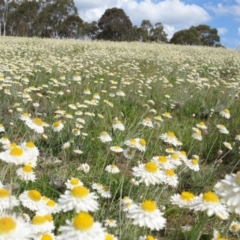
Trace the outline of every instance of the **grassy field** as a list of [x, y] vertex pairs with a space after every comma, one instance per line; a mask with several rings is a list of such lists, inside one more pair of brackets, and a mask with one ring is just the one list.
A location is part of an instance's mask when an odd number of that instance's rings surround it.
[[4, 37], [0, 39], [0, 101], [0, 198], [0, 216], [0, 239], [48, 239], [137, 240], [169, 239], [180, 240], [240, 239], [240, 218], [240, 174], [239, 169], [240, 151], [240, 52], [228, 49], [188, 46], [176, 46], [168, 44], [123, 43], [64, 40], [15, 38]]

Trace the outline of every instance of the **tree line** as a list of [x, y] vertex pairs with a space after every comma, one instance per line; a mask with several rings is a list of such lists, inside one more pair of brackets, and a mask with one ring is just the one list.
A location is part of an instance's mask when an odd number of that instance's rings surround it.
[[201, 25], [176, 32], [170, 40], [167, 39], [167, 35], [165, 31], [162, 23], [158, 22], [153, 25], [150, 20], [144, 19], [139, 27], [132, 24], [131, 20], [121, 8], [115, 8], [107, 9], [98, 21], [94, 21], [89, 23], [82, 20], [79, 16], [75, 5], [74, 0], [41, 0], [37, 1], [17, 0], [0, 0], [0, 35], [9, 36], [19, 36], [55, 38], [95, 39], [115, 41], [136, 41], [147, 42], [151, 41], [160, 42], [166, 42], [177, 44], [199, 45], [216, 46], [221, 46], [217, 30], [207, 25]]

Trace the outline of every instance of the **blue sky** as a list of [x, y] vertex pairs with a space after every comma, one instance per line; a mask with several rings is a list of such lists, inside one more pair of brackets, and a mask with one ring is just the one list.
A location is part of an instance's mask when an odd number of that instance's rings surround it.
[[143, 19], [148, 19], [153, 24], [160, 22], [164, 25], [164, 28], [170, 39], [176, 30], [177, 31], [201, 24], [206, 24], [213, 28], [217, 28], [221, 39], [221, 43], [226, 47], [235, 49], [240, 47], [240, 0], [214, 0], [210, 1], [200, 0], [97, 0], [75, 0], [75, 3], [78, 8], [79, 15], [85, 22], [98, 21], [106, 9], [114, 7], [122, 8], [129, 17], [133, 24], [139, 26]]

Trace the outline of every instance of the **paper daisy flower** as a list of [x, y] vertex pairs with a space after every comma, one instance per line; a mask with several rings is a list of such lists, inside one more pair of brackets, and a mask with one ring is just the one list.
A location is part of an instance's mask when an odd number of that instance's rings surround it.
[[60, 121], [56, 121], [58, 122], [54, 122], [52, 126], [53, 131], [56, 132], [60, 132], [63, 128], [64, 126], [62, 122]]
[[173, 194], [175, 195], [171, 196], [170, 201], [171, 203], [180, 207], [181, 208], [187, 208], [191, 206], [191, 204], [195, 198], [194, 194], [190, 192], [186, 191], [185, 191], [180, 194]]
[[70, 148], [71, 144], [69, 141], [67, 142], [62, 145], [62, 149], [66, 149]]
[[154, 162], [149, 162], [145, 164], [140, 164], [136, 167], [133, 167], [133, 175], [136, 177], [140, 178], [140, 182], [144, 182], [146, 185], [146, 186], [159, 184], [160, 183], [162, 182], [161, 178], [162, 176], [161, 172], [159, 170], [158, 165]]
[[240, 141], [240, 134], [238, 134], [235, 138], [235, 140]]
[[161, 171], [161, 182], [171, 186], [174, 187], [176, 187], [177, 186], [179, 181], [178, 182], [178, 177], [176, 173], [175, 173], [173, 169], [167, 169], [163, 171]]
[[232, 150], [232, 147], [231, 143], [227, 142], [223, 142], [224, 146], [230, 150]]
[[114, 164], [110, 165], [109, 165], [104, 169], [108, 172], [114, 174], [116, 174], [120, 172], [119, 168]]
[[80, 180], [79, 178], [70, 178], [72, 179], [68, 179], [65, 184], [68, 189], [72, 189], [77, 186], [83, 186], [83, 184]]
[[[0, 190], [0, 212], [5, 209], [12, 209], [14, 207], [19, 205], [19, 202], [15, 196], [11, 195], [10, 191], [8, 189], [1, 187]], [[1, 235], [1, 230], [0, 232], [0, 237]], [[0, 238], [1, 240], [1, 236]]]
[[240, 230], [240, 222], [236, 221], [233, 221], [230, 226], [229, 229], [230, 232], [235, 233], [239, 232]]
[[20, 217], [19, 216], [6, 214], [4, 212], [0, 214], [0, 239], [3, 240], [20, 240], [18, 239], [24, 240], [28, 240], [34, 237], [30, 224]]
[[195, 158], [192, 158], [192, 159], [185, 161], [186, 166], [190, 169], [195, 171], [199, 171], [200, 170], [199, 165], [199, 160]]
[[220, 200], [218, 196], [213, 192], [210, 191], [203, 194], [199, 194], [201, 195], [199, 197], [195, 197], [194, 202], [192, 203], [190, 208], [196, 211], [201, 211], [206, 212], [208, 216], [210, 216], [215, 215], [224, 220], [228, 218], [229, 216], [226, 206], [220, 203]]
[[127, 196], [125, 196], [122, 200], [121, 198], [120, 204], [121, 202], [122, 211], [124, 212], [128, 212], [130, 209], [137, 208], [137, 204], [134, 203], [132, 199]]
[[139, 151], [144, 152], [146, 149], [146, 144], [147, 144], [145, 140], [143, 139], [136, 138], [138, 139], [136, 139], [137, 141], [136, 147]]
[[119, 96], [123, 97], [127, 95], [121, 90], [120, 89], [117, 93], [116, 91], [116, 95]]
[[3, 125], [1, 123], [0, 125], [0, 132], [5, 132], [5, 129]]
[[40, 233], [35, 236], [34, 240], [56, 240], [56, 236], [52, 233], [50, 232], [48, 233]]
[[123, 149], [119, 146], [112, 146], [111, 148], [110, 146], [110, 150], [114, 152], [119, 153], [124, 151], [124, 149]]
[[176, 153], [176, 152], [172, 154], [167, 156], [167, 158], [173, 166], [178, 166], [182, 165], [182, 162], [180, 157], [178, 153]]
[[137, 148], [138, 140], [134, 138], [127, 140], [124, 142], [125, 145], [131, 148]]
[[226, 118], [227, 119], [231, 118], [230, 117], [230, 111], [227, 109], [223, 109], [225, 110], [220, 111], [220, 115]]
[[130, 160], [134, 158], [136, 151], [135, 149], [127, 148], [126, 148], [123, 153], [124, 157]]
[[155, 120], [159, 122], [163, 122], [164, 121], [161, 116], [162, 115], [157, 115], [159, 116], [154, 117]]
[[160, 139], [164, 141], [166, 143], [168, 143], [174, 146], [177, 146], [178, 144], [178, 140], [174, 133], [175, 132], [168, 131], [170, 132], [165, 133], [160, 136]]
[[87, 174], [90, 170], [90, 168], [89, 164], [85, 163], [82, 163], [78, 169], [76, 170], [81, 170], [85, 173]]
[[214, 189], [217, 195], [218, 194], [220, 196], [222, 201], [228, 206], [229, 211], [238, 214], [240, 214], [240, 200], [239, 196], [240, 192], [240, 172], [238, 172], [235, 174], [233, 173], [229, 175], [227, 174], [224, 179], [223, 179], [214, 186]]
[[60, 210], [57, 203], [53, 200], [47, 197], [43, 196], [42, 199], [43, 200], [45, 205], [43, 206], [45, 207], [36, 212], [38, 215], [42, 215], [51, 214], [58, 213]]
[[111, 234], [107, 233], [106, 232], [105, 239], [106, 240], [118, 240], [118, 238]]
[[81, 239], [88, 240], [105, 240], [105, 236], [106, 234], [105, 230], [101, 225], [99, 222], [94, 222], [94, 220], [92, 216], [88, 213], [84, 212], [80, 212], [79, 214], [74, 217], [72, 221], [67, 220], [65, 226], [60, 226], [59, 230], [60, 232], [57, 239], [60, 240], [67, 240], [65, 239], [77, 240]]
[[117, 221], [113, 219], [106, 219], [104, 222], [106, 223], [104, 224], [107, 228], [107, 226], [110, 227], [117, 227]]
[[196, 127], [203, 130], [207, 130], [207, 127], [204, 122], [198, 122], [200, 123], [196, 124]]
[[30, 155], [35, 158], [37, 158], [39, 155], [39, 151], [38, 149], [32, 141], [28, 141], [30, 142], [25, 142], [21, 144], [21, 147]]
[[[5, 149], [8, 148], [8, 147], [10, 144], [11, 143], [9, 139], [5, 137], [3, 137], [0, 139], [0, 143], [4, 144], [3, 145], [4, 150]], [[239, 134], [239, 136], [240, 136], [240, 135]]]
[[32, 116], [28, 113], [23, 113], [20, 117], [21, 120], [25, 122], [26, 121], [30, 120], [30, 116]]
[[72, 129], [72, 132], [74, 136], [78, 136], [82, 133], [81, 132], [79, 128], [76, 128]]
[[202, 141], [202, 136], [201, 131], [197, 128], [193, 128], [194, 133], [192, 135], [193, 138], [197, 140]]
[[44, 133], [44, 126], [46, 126], [44, 122], [43, 122], [41, 118], [32, 118], [34, 119], [29, 119], [25, 121], [25, 123], [28, 127], [36, 132], [41, 134]]
[[101, 141], [101, 142], [105, 143], [113, 141], [112, 140], [111, 136], [105, 131], [104, 131], [100, 134], [99, 138]]
[[31, 226], [32, 230], [34, 233], [35, 234], [51, 232], [55, 227], [54, 228], [54, 223], [52, 219], [51, 215], [47, 215], [41, 216], [42, 215], [38, 215], [34, 216], [31, 222]]
[[220, 124], [218, 125], [217, 126], [217, 127], [220, 133], [225, 134], [229, 134], [229, 132], [225, 126], [221, 124]]
[[104, 198], [111, 198], [112, 195], [109, 188], [105, 186], [103, 186], [103, 188], [97, 192]]
[[172, 118], [171, 114], [168, 112], [166, 112], [161, 115], [165, 117], [166, 118], [172, 119], [170, 118]]
[[40, 211], [43, 207], [44, 209], [45, 204], [43, 200], [42, 201], [42, 196], [40, 192], [36, 190], [26, 190], [21, 194], [19, 195], [19, 199], [24, 207], [25, 207], [31, 210], [32, 211]]
[[148, 200], [146, 200], [135, 208], [129, 210], [127, 214], [127, 217], [133, 220], [132, 224], [142, 227], [147, 227], [151, 229], [151, 230], [155, 230], [159, 231], [159, 230], [164, 228], [166, 224], [166, 220], [163, 216], [163, 214], [157, 207], [154, 201]]
[[153, 128], [153, 124], [151, 118], [148, 117], [144, 119], [140, 122], [143, 126], [146, 126], [152, 128]]
[[157, 238], [152, 237], [154, 236], [148, 235], [149, 236], [144, 235], [146, 236], [140, 236], [138, 240], [157, 240]]
[[30, 162], [31, 156], [22, 148], [18, 146], [14, 146], [5, 151], [0, 153], [0, 159], [5, 162], [10, 163], [12, 163], [16, 165], [28, 164], [26, 163]]
[[159, 156], [155, 156], [150, 160], [156, 163], [159, 167], [161, 169], [169, 169], [174, 167], [174, 166], [171, 162], [166, 156], [161, 155]]
[[80, 75], [76, 74], [74, 74], [72, 80], [77, 82], [81, 81], [81, 79]]
[[117, 130], [124, 131], [125, 129], [125, 128], [121, 121], [116, 118], [115, 118], [112, 126], [114, 130], [119, 129]]
[[83, 211], [87, 212], [89, 211], [93, 212], [97, 210], [98, 210], [98, 202], [95, 200], [99, 197], [94, 193], [90, 193], [90, 192], [86, 187], [82, 186], [77, 186], [70, 190], [66, 190], [64, 194], [60, 195], [59, 199], [58, 200], [58, 204], [61, 210], [65, 212], [69, 211], [74, 210], [77, 212]]
[[36, 180], [36, 176], [34, 172], [33, 171], [32, 167], [29, 165], [25, 165], [25, 166], [20, 168], [16, 170], [16, 174], [20, 180], [28, 182], [29, 181], [35, 182], [34, 181]]

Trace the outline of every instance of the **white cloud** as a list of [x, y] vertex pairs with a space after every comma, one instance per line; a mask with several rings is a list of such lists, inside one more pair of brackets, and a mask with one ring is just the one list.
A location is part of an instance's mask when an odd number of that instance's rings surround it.
[[91, 0], [75, 0], [75, 3], [78, 8], [79, 16], [85, 21], [90, 22], [94, 20], [98, 21], [104, 13], [106, 9], [114, 7], [122, 8], [129, 17], [134, 26], [135, 25], [140, 26], [142, 20], [146, 19], [150, 20], [152, 24], [159, 22], [163, 23], [166, 33], [171, 37], [175, 31], [185, 28], [189, 28], [190, 26], [205, 23], [211, 19], [210, 15], [201, 7], [194, 4], [187, 4], [180, 0], [162, 0], [157, 2], [154, 0], [143, 0], [139, 2], [136, 0], [97, 0], [99, 1]]
[[228, 29], [223, 27], [219, 27], [221, 28], [217, 28], [219, 36], [220, 35], [222, 35], [228, 32]]
[[206, 5], [206, 9], [207, 8], [211, 10], [216, 14], [221, 15], [232, 15], [236, 17], [240, 16], [240, 0], [235, 0], [236, 4], [228, 5], [223, 5], [222, 3], [218, 3], [215, 7], [215, 5]]

